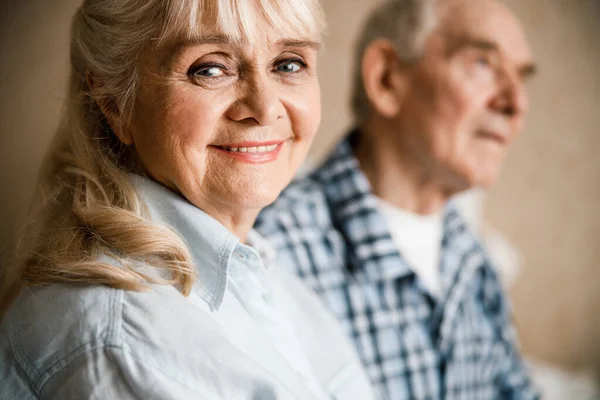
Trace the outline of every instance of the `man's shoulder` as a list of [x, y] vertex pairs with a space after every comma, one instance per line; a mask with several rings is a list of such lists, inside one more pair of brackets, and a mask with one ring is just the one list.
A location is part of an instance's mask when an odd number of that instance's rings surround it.
[[266, 236], [270, 234], [273, 229], [293, 228], [298, 229], [304, 228], [313, 230], [318, 228], [325, 229], [330, 225], [331, 217], [331, 211], [328, 203], [324, 185], [314, 175], [310, 175], [303, 178], [295, 180], [284, 190], [274, 203], [264, 209], [259, 216], [256, 226], [258, 230]]
[[284, 209], [289, 209], [295, 206], [321, 206], [326, 205], [327, 200], [326, 199], [324, 184], [318, 179], [316, 173], [311, 174], [293, 181], [287, 186], [276, 201], [272, 204], [273, 208]]

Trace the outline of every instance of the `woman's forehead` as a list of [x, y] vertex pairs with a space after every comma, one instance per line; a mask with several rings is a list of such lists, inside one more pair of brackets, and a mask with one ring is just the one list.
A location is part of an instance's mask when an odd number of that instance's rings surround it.
[[236, 34], [236, 32], [224, 32], [218, 29], [212, 30], [204, 30], [198, 34], [188, 35], [182, 35], [169, 42], [182, 46], [204, 44], [216, 44], [229, 45], [243, 47], [247, 46], [272, 48], [285, 46], [292, 47], [306, 47], [306, 46], [318, 48], [321, 46], [320, 37], [305, 32], [278, 30], [270, 27], [251, 36], [244, 36]]
[[[205, 0], [196, 3], [202, 5], [197, 9], [191, 9], [186, 13], [179, 9], [177, 13], [168, 17], [158, 38], [154, 38], [159, 44], [167, 42], [171, 43], [184, 41], [191, 42], [198, 42], [210, 40], [230, 43], [258, 45], [279, 41], [284, 39], [320, 42], [322, 34], [325, 28], [320, 8], [312, 10], [306, 7], [294, 8], [291, 1], [276, 0], [278, 4], [275, 8], [267, 6], [275, 0], [236, 1]], [[302, 2], [310, 3], [310, 0], [294, 0]]]

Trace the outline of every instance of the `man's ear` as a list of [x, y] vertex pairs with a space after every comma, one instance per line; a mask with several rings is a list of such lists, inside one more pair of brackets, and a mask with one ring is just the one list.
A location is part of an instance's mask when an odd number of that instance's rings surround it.
[[399, 63], [401, 62], [398, 57], [397, 52], [393, 44], [388, 39], [376, 39], [368, 45], [363, 54], [362, 61], [362, 77], [364, 88], [370, 103], [374, 110], [379, 114], [387, 118], [393, 118], [400, 110], [402, 102], [407, 86], [406, 78], [402, 73]]
[[86, 75], [86, 80], [92, 96], [98, 105], [111, 129], [122, 143], [126, 145], [130, 145], [133, 144], [133, 137], [130, 132], [123, 123], [121, 112], [117, 104], [113, 99], [98, 95], [100, 92], [99, 84], [94, 79], [92, 75], [88, 72]]

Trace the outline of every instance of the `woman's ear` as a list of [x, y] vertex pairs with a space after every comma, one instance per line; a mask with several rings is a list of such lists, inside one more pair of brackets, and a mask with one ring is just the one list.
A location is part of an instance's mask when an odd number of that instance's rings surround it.
[[368, 45], [363, 54], [362, 61], [362, 77], [364, 88], [370, 103], [375, 112], [387, 118], [392, 118], [399, 112], [405, 91], [406, 85], [406, 80], [400, 68], [397, 52], [393, 44], [388, 39], [376, 39]]
[[96, 82], [91, 74], [87, 71], [86, 76], [86, 80], [92, 96], [98, 105], [111, 129], [122, 143], [126, 145], [130, 145], [133, 144], [133, 137], [128, 129], [126, 129], [118, 106], [113, 99], [98, 95], [100, 91], [98, 82]]

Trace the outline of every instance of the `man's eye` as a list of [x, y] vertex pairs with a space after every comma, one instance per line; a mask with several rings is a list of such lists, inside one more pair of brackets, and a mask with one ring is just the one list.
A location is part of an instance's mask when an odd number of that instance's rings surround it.
[[479, 56], [476, 58], [476, 62], [478, 65], [485, 66], [489, 66], [492, 64], [487, 56]]
[[277, 65], [276, 69], [280, 72], [289, 73], [295, 73], [306, 67], [306, 64], [300, 60], [285, 60]]
[[225, 73], [224, 69], [220, 66], [211, 65], [209, 66], [202, 66], [192, 71], [193, 76], [206, 77], [219, 77], [224, 75]]

